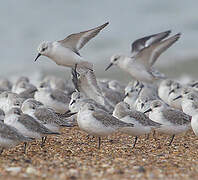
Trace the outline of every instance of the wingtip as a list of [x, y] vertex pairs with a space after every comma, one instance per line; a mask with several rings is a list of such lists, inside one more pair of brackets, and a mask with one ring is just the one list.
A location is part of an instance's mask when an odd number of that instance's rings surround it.
[[181, 37], [182, 33], [178, 33], [175, 35], [176, 39], [179, 39]]
[[109, 23], [110, 22], [107, 22], [102, 25], [101, 26], [102, 28], [106, 27]]

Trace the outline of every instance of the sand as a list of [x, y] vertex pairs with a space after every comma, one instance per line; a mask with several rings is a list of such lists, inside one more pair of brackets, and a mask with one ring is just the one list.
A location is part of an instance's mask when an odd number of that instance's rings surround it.
[[79, 128], [77, 127], [62, 129], [62, 136], [52, 136], [47, 139], [45, 147], [41, 148], [40, 145], [40, 141], [29, 143], [28, 147], [27, 154], [23, 154], [23, 144], [9, 150], [4, 151], [0, 157], [0, 179], [5, 180], [31, 179], [44, 180], [62, 180], [69, 179], [74, 180], [79, 179], [83, 179], [87, 180], [92, 179], [100, 180], [133, 179], [198, 179], [198, 137], [195, 136], [191, 130], [181, 136], [176, 137], [172, 145], [167, 147], [168, 141], [164, 147], [162, 145], [167, 136], [157, 134], [157, 141], [153, 139], [152, 134], [148, 141], [144, 135], [138, 141], [135, 149], [131, 148], [135, 139], [130, 136], [118, 133], [102, 139], [101, 150], [97, 149], [97, 139], [87, 139], [87, 134], [79, 130]]

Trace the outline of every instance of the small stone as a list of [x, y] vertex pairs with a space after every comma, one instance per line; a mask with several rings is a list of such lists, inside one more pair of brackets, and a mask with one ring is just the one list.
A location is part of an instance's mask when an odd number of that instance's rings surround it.
[[14, 175], [18, 174], [21, 170], [21, 167], [9, 167], [5, 169], [6, 171], [10, 172]]
[[139, 166], [138, 171], [138, 172], [143, 173], [147, 172], [146, 171], [144, 167], [143, 166]]
[[37, 170], [36, 169], [32, 167], [29, 167], [26, 169], [26, 173], [29, 174], [36, 174], [37, 172]]

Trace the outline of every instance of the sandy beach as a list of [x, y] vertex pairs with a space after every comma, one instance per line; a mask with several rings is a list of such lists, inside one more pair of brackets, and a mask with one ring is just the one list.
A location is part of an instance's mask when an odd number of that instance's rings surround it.
[[50, 180], [61, 179], [59, 180], [69, 179], [73, 180], [78, 179], [104, 179], [108, 180], [123, 179], [197, 179], [198, 155], [198, 140], [191, 130], [190, 130], [182, 136], [176, 137], [171, 147], [162, 145], [167, 136], [157, 134], [158, 141], [154, 141], [151, 134], [150, 140], [146, 140], [144, 136], [140, 138], [135, 149], [131, 149], [133, 142], [133, 138], [129, 136], [117, 133], [102, 140], [102, 145], [100, 150], [97, 149], [97, 143], [96, 139], [87, 139], [87, 134], [79, 130], [78, 126], [73, 128], [67, 128], [62, 130], [62, 135], [58, 137], [49, 137], [44, 148], [39, 147], [40, 140], [29, 144], [27, 154], [23, 155], [23, 146], [20, 145], [15, 148], [3, 152], [0, 158], [0, 179], [4, 180], [33, 179], [43, 180], [45, 179]]

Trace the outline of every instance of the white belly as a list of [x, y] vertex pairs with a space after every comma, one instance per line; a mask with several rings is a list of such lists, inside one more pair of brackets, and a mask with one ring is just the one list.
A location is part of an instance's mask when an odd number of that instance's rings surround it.
[[82, 113], [78, 113], [77, 118], [77, 122], [80, 129], [86, 132], [91, 135], [98, 136], [106, 136], [111, 134], [115, 132], [116, 131], [113, 127], [107, 126], [109, 127], [104, 126], [101, 122], [97, 121], [92, 117], [91, 113], [83, 112]]

